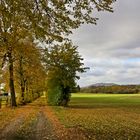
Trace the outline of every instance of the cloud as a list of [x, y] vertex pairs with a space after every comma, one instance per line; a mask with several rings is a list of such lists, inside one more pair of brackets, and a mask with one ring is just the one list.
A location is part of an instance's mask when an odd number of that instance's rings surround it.
[[85, 66], [89, 66], [91, 69], [84, 74], [81, 74], [81, 80], [77, 82], [82, 86], [92, 84], [98, 82], [115, 82], [121, 84], [140, 84], [139, 78], [140, 74], [140, 27], [139, 29], [140, 21], [140, 0], [135, 0], [135, 2], [131, 0], [126, 0], [124, 1], [118, 0], [114, 5], [114, 13], [105, 12], [97, 13], [96, 12], [96, 16], [100, 18], [96, 26], [88, 25], [84, 25], [74, 32], [74, 33], [71, 37], [74, 43], [79, 46], [79, 50], [80, 54], [84, 57]]
[[85, 65], [86, 63], [89, 67], [90, 65], [90, 70], [88, 70], [85, 74], [81, 74], [81, 80], [77, 83], [80, 84], [82, 86], [84, 86], [99, 82], [111, 82], [121, 84], [140, 84], [139, 77], [140, 73], [139, 68], [140, 70], [140, 59], [135, 60], [129, 59], [114, 59], [110, 60], [106, 59], [101, 59], [98, 58], [87, 61], [89, 60], [86, 60]]

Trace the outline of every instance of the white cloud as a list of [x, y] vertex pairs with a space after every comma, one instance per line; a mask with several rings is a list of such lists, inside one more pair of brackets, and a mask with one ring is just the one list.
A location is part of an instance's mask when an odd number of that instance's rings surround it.
[[110, 59], [105, 59], [95, 58], [97, 59], [87, 60], [85, 61], [85, 65], [86, 63], [91, 69], [86, 72], [88, 73], [81, 74], [81, 79], [78, 83], [82, 86], [84, 86], [92, 84], [98, 82], [112, 82], [120, 84], [140, 84], [139, 77], [140, 73], [139, 68], [140, 70], [140, 60], [134, 61], [136, 60], [131, 61], [128, 59]]
[[101, 13], [97, 13], [99, 20], [96, 26], [88, 25], [84, 25], [80, 28], [74, 32], [74, 33], [71, 37], [74, 43], [79, 46], [79, 51], [81, 55], [85, 58], [84, 63], [85, 61], [85, 66], [89, 66], [91, 69], [84, 74], [81, 74], [81, 79], [78, 83], [82, 86], [89, 85], [98, 82], [115, 82], [119, 84], [140, 84], [139, 75], [140, 77], [140, 27], [139, 29], [140, 21], [140, 0], [135, 0], [135, 2], [131, 0], [117, 0], [114, 6], [114, 13], [103, 12]]

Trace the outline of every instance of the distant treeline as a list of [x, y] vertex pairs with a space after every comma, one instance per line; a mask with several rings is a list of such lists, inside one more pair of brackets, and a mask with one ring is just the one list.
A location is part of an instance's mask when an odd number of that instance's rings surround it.
[[91, 86], [83, 88], [81, 88], [80, 92], [87, 93], [105, 93], [120, 94], [130, 94], [139, 93], [140, 91], [140, 85], [114, 85], [110, 86]]

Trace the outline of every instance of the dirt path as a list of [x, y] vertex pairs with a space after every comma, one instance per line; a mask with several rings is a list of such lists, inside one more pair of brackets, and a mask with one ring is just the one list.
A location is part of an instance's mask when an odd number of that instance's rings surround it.
[[[46, 105], [46, 98], [42, 98], [44, 97], [40, 98], [31, 104], [18, 108], [17, 108], [12, 112], [14, 112], [10, 120], [5, 118], [6, 122], [7, 121], [6, 125], [3, 125], [6, 127], [0, 127], [0, 140], [87, 140], [86, 136], [84, 134], [81, 129], [75, 128], [64, 128], [66, 127], [62, 125], [53, 111], [54, 110], [50, 107]], [[0, 124], [4, 124], [1, 122], [3, 122], [2, 119], [4, 120], [4, 116], [0, 121]], [[11, 113], [9, 112], [7, 112], [7, 115]]]
[[24, 118], [22, 117], [20, 117], [18, 118], [10, 123], [10, 124], [6, 126], [2, 132], [1, 131], [0, 138], [2, 140], [12, 140], [16, 135], [16, 130], [21, 126], [24, 121]]
[[57, 140], [55, 133], [52, 126], [51, 122], [49, 122], [48, 118], [44, 115], [43, 108], [43, 102], [36, 102], [35, 104], [29, 105], [28, 105], [25, 107], [20, 108], [21, 114], [17, 116], [12, 120], [14, 121], [9, 122], [9, 124], [1, 131], [0, 136], [0, 140]]
[[45, 117], [43, 112], [41, 108], [37, 116], [37, 121], [34, 128], [35, 128], [33, 132], [32, 131], [32, 135], [30, 139], [39, 140], [56, 140], [56, 138], [55, 133], [51, 124], [47, 118]]

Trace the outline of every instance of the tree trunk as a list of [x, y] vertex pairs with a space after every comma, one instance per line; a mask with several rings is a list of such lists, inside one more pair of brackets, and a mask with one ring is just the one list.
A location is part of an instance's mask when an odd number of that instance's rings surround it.
[[25, 96], [24, 98], [25, 91], [25, 87], [22, 82], [21, 87], [21, 94], [22, 100], [22, 104], [25, 104]]
[[25, 90], [25, 83], [23, 71], [23, 58], [24, 57], [20, 56], [19, 63], [19, 68], [20, 78], [20, 82], [21, 94], [22, 100], [22, 104], [25, 104], [25, 96], [24, 98]]
[[0, 97], [0, 108], [1, 110], [2, 103], [2, 99]]
[[67, 105], [68, 107], [68, 103], [70, 100], [70, 90], [69, 86], [65, 87], [63, 85], [61, 86], [62, 88], [62, 98], [59, 105], [62, 106], [66, 107]]
[[13, 75], [14, 72], [13, 67], [13, 63], [12, 52], [12, 48], [10, 47], [8, 52], [9, 64], [9, 82], [11, 97], [11, 105], [12, 107], [16, 107], [17, 106], [16, 101], [15, 94], [14, 81], [14, 73]]
[[25, 86], [25, 92], [28, 96], [29, 93], [28, 82], [29, 81], [26, 81]]
[[25, 87], [26, 99], [29, 103], [31, 99], [30, 100], [29, 88], [28, 84], [28, 80], [26, 80]]

